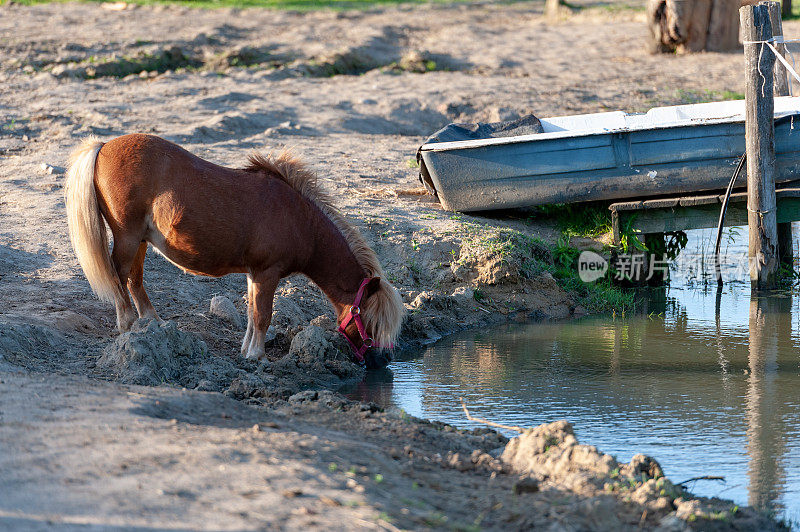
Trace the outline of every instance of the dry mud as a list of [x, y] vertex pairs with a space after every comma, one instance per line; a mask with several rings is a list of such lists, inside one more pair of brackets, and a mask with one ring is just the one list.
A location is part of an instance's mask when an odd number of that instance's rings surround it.
[[413, 164], [415, 150], [426, 135], [451, 121], [483, 121], [619, 109], [632, 110], [741, 91], [739, 54], [651, 57], [644, 51], [646, 29], [639, 11], [608, 9], [585, 1], [586, 9], [555, 23], [545, 23], [539, 3], [404, 7], [364, 12], [298, 14], [260, 10], [196, 10], [163, 6], [110, 9], [88, 4], [0, 5], [0, 489], [0, 528], [247, 529], [266, 528], [512, 528], [593, 529], [653, 527], [680, 529], [775, 528], [777, 524], [723, 501], [697, 501], [670, 483], [652, 460], [642, 456], [627, 465], [577, 442], [565, 423], [535, 428], [509, 443], [490, 430], [467, 432], [349, 401], [329, 391], [364, 378], [334, 330], [332, 309], [317, 288], [300, 276], [285, 280], [279, 288], [264, 362], [244, 361], [239, 355], [245, 306], [243, 276], [214, 279], [186, 276], [151, 251], [145, 263], [145, 285], [165, 324], [138, 321], [130, 332], [116, 336], [112, 309], [94, 299], [69, 247], [63, 210], [63, 168], [68, 152], [88, 133], [107, 138], [136, 131], [161, 135], [216, 163], [240, 167], [250, 151], [290, 148], [312, 165], [345, 214], [374, 247], [410, 310], [398, 347], [410, 351], [460, 329], [510, 319], [563, 319], [584, 311], [540, 266], [552, 261], [547, 245], [558, 237], [557, 228], [518, 212], [473, 216], [447, 214], [420, 187]]

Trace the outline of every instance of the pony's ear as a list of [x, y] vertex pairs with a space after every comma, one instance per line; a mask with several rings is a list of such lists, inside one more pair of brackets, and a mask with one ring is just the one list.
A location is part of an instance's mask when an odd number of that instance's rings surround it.
[[370, 279], [365, 288], [365, 297], [368, 297], [378, 291], [380, 287], [381, 277], [374, 277]]

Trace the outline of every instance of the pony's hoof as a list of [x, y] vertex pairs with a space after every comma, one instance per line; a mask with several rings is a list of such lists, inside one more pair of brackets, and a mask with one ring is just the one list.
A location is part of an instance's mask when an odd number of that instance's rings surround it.
[[246, 353], [243, 357], [248, 360], [258, 361], [264, 358], [265, 358], [265, 351], [261, 351], [260, 353], [258, 352], [254, 352]]
[[135, 319], [127, 319], [123, 321], [118, 321], [117, 326], [117, 328], [120, 333], [124, 333], [129, 331], [135, 321]]

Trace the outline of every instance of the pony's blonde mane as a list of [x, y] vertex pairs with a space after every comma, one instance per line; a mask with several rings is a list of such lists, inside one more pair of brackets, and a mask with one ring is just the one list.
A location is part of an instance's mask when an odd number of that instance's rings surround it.
[[346, 221], [339, 211], [334, 207], [331, 197], [319, 187], [316, 174], [308, 168], [306, 164], [285, 151], [277, 156], [256, 154], [250, 155], [245, 170], [253, 172], [264, 172], [268, 175], [283, 180], [302, 196], [317, 206], [342, 234], [355, 258], [368, 277], [381, 277], [380, 288], [362, 304], [362, 317], [368, 330], [376, 342], [382, 345], [392, 345], [397, 337], [406, 311], [399, 294], [384, 278], [384, 273], [376, 255], [358, 230]]

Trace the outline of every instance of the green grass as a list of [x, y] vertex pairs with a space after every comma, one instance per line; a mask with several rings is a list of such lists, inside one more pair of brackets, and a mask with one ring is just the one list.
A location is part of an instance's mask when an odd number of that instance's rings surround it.
[[[472, 235], [469, 247], [473, 249], [480, 249], [509, 259], [514, 256], [521, 261], [521, 273], [524, 277], [533, 278], [544, 272], [549, 272], [561, 287], [574, 295], [578, 303], [592, 313], [610, 313], [616, 315], [622, 315], [636, 311], [636, 295], [634, 290], [617, 286], [612, 282], [610, 273], [603, 278], [592, 283], [585, 283], [579, 277], [577, 261], [581, 251], [569, 244], [569, 237], [580, 233], [579, 228], [587, 233], [597, 234], [602, 218], [599, 214], [594, 223], [579, 223], [578, 209], [573, 210], [565, 206], [552, 212], [560, 212], [566, 222], [572, 221], [572, 234], [565, 232], [555, 244], [548, 244], [539, 239], [514, 230], [505, 229]], [[474, 298], [478, 301], [483, 298], [483, 292], [475, 291]], [[596, 213], [601, 213], [602, 209], [597, 207]], [[593, 209], [589, 207], [584, 212], [589, 212]], [[592, 219], [588, 215], [584, 219]]]
[[687, 104], [704, 103], [720, 101], [739, 100], [746, 98], [744, 94], [739, 92], [727, 90], [712, 90], [708, 89], [704, 90], [679, 89], [675, 91], [675, 98], [678, 103]]
[[603, 278], [591, 283], [586, 283], [581, 280], [578, 275], [577, 258], [579, 254], [579, 250], [575, 250], [574, 258], [568, 263], [556, 264], [555, 268], [549, 269], [559, 285], [565, 290], [573, 294], [581, 305], [591, 313], [608, 313], [623, 316], [627, 313], [635, 312], [637, 305], [637, 296], [634, 290], [617, 286], [612, 282], [610, 273]]
[[596, 237], [611, 231], [611, 212], [609, 208], [610, 202], [591, 202], [579, 204], [559, 204], [539, 206], [532, 209], [531, 220], [555, 220], [562, 232], [571, 236], [581, 236]]

